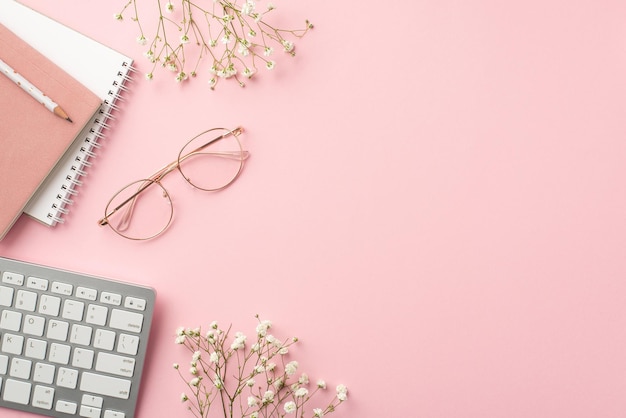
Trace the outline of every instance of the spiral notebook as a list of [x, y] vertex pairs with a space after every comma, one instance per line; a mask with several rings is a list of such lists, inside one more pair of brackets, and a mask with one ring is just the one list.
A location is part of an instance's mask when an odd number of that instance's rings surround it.
[[14, 0], [0, 0], [0, 23], [36, 49], [101, 98], [103, 103], [100, 108], [27, 205], [23, 212], [46, 225], [52, 226], [64, 220], [83, 177], [91, 163], [101, 140], [105, 137], [108, 121], [119, 107], [120, 94], [128, 88], [124, 85], [131, 78], [133, 59], [56, 21]]

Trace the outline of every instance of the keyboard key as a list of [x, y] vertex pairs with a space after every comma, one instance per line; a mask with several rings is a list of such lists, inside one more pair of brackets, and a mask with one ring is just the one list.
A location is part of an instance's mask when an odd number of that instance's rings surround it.
[[122, 297], [120, 294], [117, 294], [105, 291], [101, 293], [100, 302], [107, 304], [112, 305], [118, 306], [121, 305]]
[[36, 385], [33, 394], [33, 399], [32, 404], [34, 407], [48, 410], [52, 409], [54, 395], [55, 391], [54, 388], [44, 386]]
[[86, 369], [91, 369], [93, 365], [94, 351], [83, 348], [78, 347], [74, 349], [74, 353], [72, 357], [72, 366], [81, 368]]
[[95, 334], [93, 344], [94, 348], [112, 351], [114, 347], [115, 337], [116, 336], [115, 332], [108, 330], [98, 329]]
[[8, 365], [9, 357], [4, 355], [0, 355], [0, 374], [6, 374], [8, 370]]
[[61, 300], [59, 297], [48, 295], [42, 295], [40, 300], [39, 313], [51, 316], [58, 316], [60, 311]]
[[84, 346], [91, 344], [92, 328], [88, 326], [77, 324], [73, 324], [71, 333], [70, 342], [75, 344], [86, 345]]
[[36, 363], [33, 374], [33, 381], [42, 383], [47, 384], [52, 384], [54, 380], [54, 376], [56, 369], [56, 367], [52, 365], [43, 363]]
[[134, 373], [135, 361], [133, 358], [121, 356], [104, 352], [100, 352], [97, 357], [95, 369], [97, 371], [124, 377], [132, 377]]
[[61, 367], [60, 366], [56, 384], [59, 386], [68, 388], [75, 389], [77, 384], [78, 378], [78, 372], [77, 370]]
[[106, 410], [105, 409], [103, 418], [125, 418], [125, 413], [119, 411], [107, 410]]
[[3, 273], [2, 278], [2, 282], [5, 283], [17, 286], [22, 286], [24, 282], [24, 275], [17, 273], [9, 272], [7, 271]]
[[2, 398], [5, 401], [26, 405], [30, 402], [31, 383], [16, 380], [12, 379], [7, 379], [4, 383]]
[[9, 307], [12, 306], [13, 302], [14, 289], [11, 287], [4, 286], [0, 286], [0, 306], [5, 306]]
[[41, 337], [43, 335], [45, 327], [45, 319], [42, 317], [29, 314], [25, 316], [23, 331], [24, 333]]
[[73, 286], [70, 284], [58, 282], [57, 283], [56, 281], [52, 283], [51, 291], [54, 293], [66, 296], [68, 296], [72, 295], [73, 290]]
[[9, 371], [10, 376], [15, 377], [22, 379], [29, 379], [32, 365], [32, 362], [28, 360], [20, 358], [13, 358], [11, 362], [10, 373]]
[[34, 277], [30, 276], [32, 277], [28, 277], [27, 282], [27, 287], [33, 289], [37, 290], [46, 291], [48, 288], [49, 283], [48, 280], [42, 278]]
[[71, 347], [69, 345], [54, 343], [52, 343], [50, 347], [50, 351], [48, 359], [51, 363], [63, 364], [68, 365], [71, 351]]
[[77, 404], [73, 402], [63, 400], [59, 400], [56, 402], [55, 409], [58, 413], [59, 412], [72, 415], [76, 414], [77, 410]]
[[108, 314], [108, 308], [105, 306], [90, 304], [87, 309], [87, 313], [85, 318], [85, 322], [96, 325], [101, 326], [105, 326]]
[[136, 355], [138, 351], [139, 345], [139, 337], [135, 335], [130, 335], [121, 333], [119, 337], [117, 348], [118, 352], [123, 354]]
[[127, 308], [136, 310], [143, 311], [146, 309], [146, 301], [143, 299], [129, 296], [125, 298], [124, 307]]
[[80, 286], [76, 288], [76, 297], [83, 299], [94, 301], [97, 299], [97, 290]]
[[82, 376], [80, 387], [81, 391], [123, 399], [129, 399], [131, 382], [130, 380], [113, 377], [86, 372]]
[[100, 418], [101, 413], [101, 409], [83, 405], [81, 405], [80, 411], [79, 415], [82, 417], [89, 418]]
[[109, 327], [125, 331], [129, 331], [138, 333], [141, 332], [143, 320], [143, 315], [139, 313], [125, 311], [118, 309], [112, 309]]
[[30, 338], [26, 341], [25, 356], [27, 357], [36, 359], [41, 360], [45, 359], [46, 352], [47, 346], [47, 341], [36, 339]]
[[103, 404], [103, 398], [98, 396], [96, 396], [89, 394], [85, 394], [82, 396], [81, 403], [82, 405], [89, 406], [97, 408], [102, 408]]
[[69, 323], [64, 321], [56, 320], [49, 320], [46, 334], [47, 338], [56, 340], [61, 341], [66, 341], [67, 339], [69, 328]]
[[1, 351], [5, 353], [19, 355], [22, 353], [24, 338], [23, 336], [11, 334], [9, 333], [5, 333], [2, 339], [2, 347]]
[[22, 290], [18, 290], [16, 298], [15, 308], [32, 312], [34, 313], [37, 301], [37, 293], [30, 291]]
[[4, 310], [0, 318], [0, 328], [11, 331], [17, 331], [21, 328], [22, 313], [14, 311]]
[[69, 299], [66, 299], [63, 305], [62, 318], [77, 321], [81, 321], [83, 317], [84, 303], [82, 302]]

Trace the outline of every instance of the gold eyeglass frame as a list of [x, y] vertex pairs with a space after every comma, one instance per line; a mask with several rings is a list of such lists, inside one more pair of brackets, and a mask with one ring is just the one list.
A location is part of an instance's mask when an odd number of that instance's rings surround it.
[[[231, 130], [224, 128], [213, 128], [202, 132], [195, 136], [183, 145], [176, 160], [163, 167], [146, 179], [140, 179], [130, 183], [117, 191], [105, 206], [105, 216], [98, 221], [99, 226], [108, 226], [117, 234], [127, 239], [140, 241], [154, 238], [160, 235], [168, 229], [172, 222], [174, 213], [173, 204], [169, 194], [161, 182], [166, 175], [177, 169], [188, 184], [197, 189], [204, 191], [219, 191], [231, 185], [239, 176], [242, 172], [245, 160], [249, 157], [249, 152], [244, 149], [238, 137], [243, 131], [242, 126]], [[187, 159], [198, 154], [208, 146], [231, 135], [233, 135], [239, 147], [239, 151], [231, 152], [207, 153], [224, 158], [240, 158], [240, 164], [236, 173], [225, 185], [211, 189], [203, 188], [196, 185], [186, 176], [181, 168], [181, 164]], [[121, 224], [127, 226], [121, 230], [125, 230], [130, 223], [137, 197], [152, 184], [158, 185], [162, 190], [163, 196], [167, 198], [171, 206], [170, 215], [166, 225], [153, 235], [143, 238], [136, 238], [124, 235], [118, 228], [113, 227], [109, 222], [109, 217], [124, 208]], [[215, 130], [227, 131], [193, 150], [183, 155], [183, 152], [188, 145], [199, 137]], [[135, 184], [141, 184], [136, 191], [109, 212], [109, 206], [120, 193]]]

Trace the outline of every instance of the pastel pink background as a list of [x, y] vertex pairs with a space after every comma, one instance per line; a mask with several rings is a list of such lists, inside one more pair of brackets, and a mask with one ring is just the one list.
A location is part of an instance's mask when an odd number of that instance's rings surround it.
[[[162, 70], [151, 83], [138, 76], [65, 224], [51, 230], [24, 216], [0, 245], [0, 255], [154, 286], [159, 296], [138, 418], [190, 416], [177, 399], [183, 388], [169, 365], [188, 360], [173, 340], [175, 327], [232, 323], [237, 330], [253, 332], [255, 313], [274, 322], [276, 336], [297, 335], [302, 341], [293, 356], [312, 378], [324, 377], [331, 387], [344, 382], [349, 388], [349, 399], [333, 417], [626, 417], [626, 2], [615, 0], [566, 0], [538, 1], [457, 0], [372, 2], [275, 0], [284, 26], [295, 26], [308, 17], [316, 29], [297, 44], [297, 57], [277, 56], [277, 67], [243, 89], [224, 82], [211, 92], [204, 76], [180, 87]], [[199, 194], [174, 177], [166, 182], [175, 204], [175, 223], [163, 238], [143, 243], [127, 241], [95, 224], [111, 194], [125, 183], [148, 175], [172, 159], [185, 140], [206, 128], [242, 124], [247, 130], [242, 139], [252, 155], [241, 178], [228, 190], [214, 194]], [[125, 1], [28, 1], [29, 5], [135, 58], [140, 74], [149, 70], [133, 24], [112, 20]], [[28, 415], [2, 411], [3, 418]]]

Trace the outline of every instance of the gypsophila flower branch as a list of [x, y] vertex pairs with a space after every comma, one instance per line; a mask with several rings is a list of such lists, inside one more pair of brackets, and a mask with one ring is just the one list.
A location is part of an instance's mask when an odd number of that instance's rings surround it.
[[151, 38], [140, 21], [138, 4], [141, 0], [129, 0], [120, 12], [114, 15], [116, 19], [122, 21], [126, 13], [132, 15], [131, 19], [137, 23], [139, 31], [137, 42], [148, 47], [144, 55], [153, 63], [152, 70], [146, 74], [146, 79], [152, 79], [157, 66], [163, 67], [175, 73], [175, 81], [181, 82], [198, 75], [201, 70], [200, 64], [206, 59], [210, 60], [209, 77], [209, 85], [213, 90], [220, 80], [229, 79], [237, 81], [241, 87], [245, 85], [244, 79], [252, 78], [261, 68], [272, 70], [276, 64], [274, 51], [276, 47], [291, 55], [295, 55], [295, 46], [294, 39], [302, 38], [313, 26], [307, 19], [303, 29], [280, 29], [270, 25], [265, 17], [276, 8], [272, 4], [268, 4], [262, 9], [255, 0], [199, 0], [195, 2], [187, 0], [177, 0], [176, 5], [170, 1], [164, 4], [158, 0], [154, 4], [158, 9], [158, 22]]
[[251, 342], [244, 333], [238, 332], [230, 336], [230, 327], [224, 330], [214, 321], [205, 334], [200, 328], [193, 329], [180, 327], [176, 332], [175, 342], [187, 348], [191, 354], [189, 369], [177, 363], [173, 365], [188, 388], [179, 398], [196, 417], [207, 418], [212, 410], [227, 418], [261, 418], [294, 416], [300, 418], [318, 418], [334, 412], [338, 405], [347, 400], [347, 387], [342, 384], [336, 386], [336, 391], [331, 400], [307, 410], [308, 405], [316, 394], [327, 389], [325, 380], [319, 380], [312, 385], [307, 374], [299, 372], [299, 362], [289, 359], [292, 347], [299, 341], [296, 337], [281, 341], [268, 332], [272, 325], [270, 321], [259, 320], [254, 338]]

